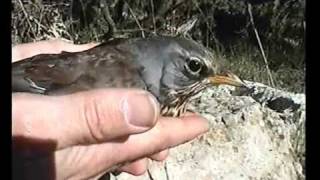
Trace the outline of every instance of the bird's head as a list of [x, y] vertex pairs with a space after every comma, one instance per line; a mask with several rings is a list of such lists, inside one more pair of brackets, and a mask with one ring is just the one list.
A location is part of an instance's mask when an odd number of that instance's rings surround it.
[[178, 116], [185, 111], [186, 104], [190, 98], [198, 93], [202, 90], [211, 85], [215, 86], [217, 85], [226, 84], [234, 86], [245, 86], [245, 83], [238, 77], [230, 72], [222, 71], [220, 64], [210, 51], [203, 46], [192, 40], [175, 37], [152, 37], [154, 38], [139, 39], [131, 42], [131, 47], [135, 52], [137, 62], [143, 67], [141, 73], [141, 75], [147, 85], [148, 90], [156, 96], [162, 106], [162, 115]]

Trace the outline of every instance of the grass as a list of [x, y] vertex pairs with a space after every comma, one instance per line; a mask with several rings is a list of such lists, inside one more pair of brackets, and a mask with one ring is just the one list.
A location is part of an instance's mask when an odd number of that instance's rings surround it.
[[[249, 59], [244, 55], [232, 56], [228, 61], [229, 61], [228, 65], [232, 71], [244, 79], [256, 82], [260, 82], [267, 85], [271, 85], [269, 79], [267, 75], [267, 70], [261, 62], [256, 62], [256, 59]], [[287, 67], [282, 67], [274, 71], [271, 68], [271, 75], [273, 78], [276, 88], [292, 92], [301, 93], [305, 93], [305, 87], [304, 72], [298, 69], [291, 68]]]
[[[293, 55], [285, 56], [281, 54], [267, 52], [271, 73], [274, 82], [275, 88], [287, 91], [298, 93], [305, 93], [305, 82], [304, 59], [304, 52], [297, 55]], [[225, 61], [226, 67], [242, 78], [250, 81], [259, 82], [271, 86], [266, 67], [261, 54], [258, 49], [259, 48], [249, 47], [242, 43], [240, 50], [239, 48], [235, 50], [237, 52], [227, 53], [221, 53], [216, 55], [224, 61]], [[289, 65], [292, 63], [288, 60], [301, 63], [295, 63], [295, 65]], [[287, 62], [282, 64], [278, 65], [277, 61]], [[297, 58], [297, 60], [292, 60], [293, 58]], [[223, 54], [227, 54], [223, 56]]]

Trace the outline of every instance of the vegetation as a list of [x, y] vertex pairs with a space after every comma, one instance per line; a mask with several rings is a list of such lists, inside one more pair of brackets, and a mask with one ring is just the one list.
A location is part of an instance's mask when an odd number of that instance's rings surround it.
[[[19, 0], [13, 0], [12, 21], [12, 40], [14, 44], [53, 38], [65, 38], [78, 43], [83, 43], [93, 41], [102, 41], [118, 37], [135, 37], [159, 35], [179, 35], [188, 36], [202, 43], [213, 50], [219, 58], [223, 59], [232, 70], [243, 78], [271, 85], [270, 75], [276, 87], [295, 92], [304, 92], [305, 28], [305, 0], [63, 0], [31, 0], [27, 1]], [[258, 43], [258, 38], [261, 42], [262, 50]], [[251, 12], [253, 19], [249, 19]], [[267, 65], [271, 69], [268, 73]], [[262, 55], [262, 51], [265, 55], [265, 60]]]

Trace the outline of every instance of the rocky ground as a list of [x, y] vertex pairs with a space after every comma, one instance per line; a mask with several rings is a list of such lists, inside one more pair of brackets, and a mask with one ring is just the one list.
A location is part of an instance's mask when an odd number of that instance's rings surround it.
[[210, 122], [211, 127], [209, 132], [195, 140], [170, 150], [170, 157], [164, 162], [151, 162], [148, 173], [140, 177], [136, 177], [123, 173], [117, 176], [112, 176], [111, 179], [116, 180], [198, 180], [240, 180], [244, 179], [283, 180], [288, 180], [305, 179], [305, 95], [286, 92], [271, 88], [259, 83], [246, 82], [252, 87], [250, 91], [244, 91], [240, 89], [235, 89], [229, 86], [222, 86], [208, 89], [195, 97], [190, 105], [190, 108], [200, 113], [207, 118]]

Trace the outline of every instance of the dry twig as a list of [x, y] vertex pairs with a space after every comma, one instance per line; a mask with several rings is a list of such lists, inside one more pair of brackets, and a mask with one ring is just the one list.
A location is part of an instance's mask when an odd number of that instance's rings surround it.
[[262, 54], [266, 67], [269, 79], [271, 83], [271, 86], [274, 87], [275, 87], [275, 86], [272, 76], [271, 72], [269, 68], [267, 59], [265, 55], [265, 54], [260, 38], [257, 30], [254, 23], [252, 12], [252, 6], [249, 2], [248, 5], [248, 11], [250, 16], [250, 20], [256, 37], [259, 45], [260, 50]]
[[127, 5], [130, 12], [133, 16], [133, 17], [135, 20], [139, 28], [140, 28], [142, 37], [145, 38], [144, 30], [143, 29], [135, 15], [129, 4], [128, 4], [126, 0], [125, 2]]
[[21, 0], [18, 0], [20, 6], [23, 12], [30, 27], [31, 31], [35, 38], [36, 38], [36, 34], [34, 29], [33, 28], [31, 23], [29, 19], [29, 16], [24, 7], [23, 2], [22, 4]]

